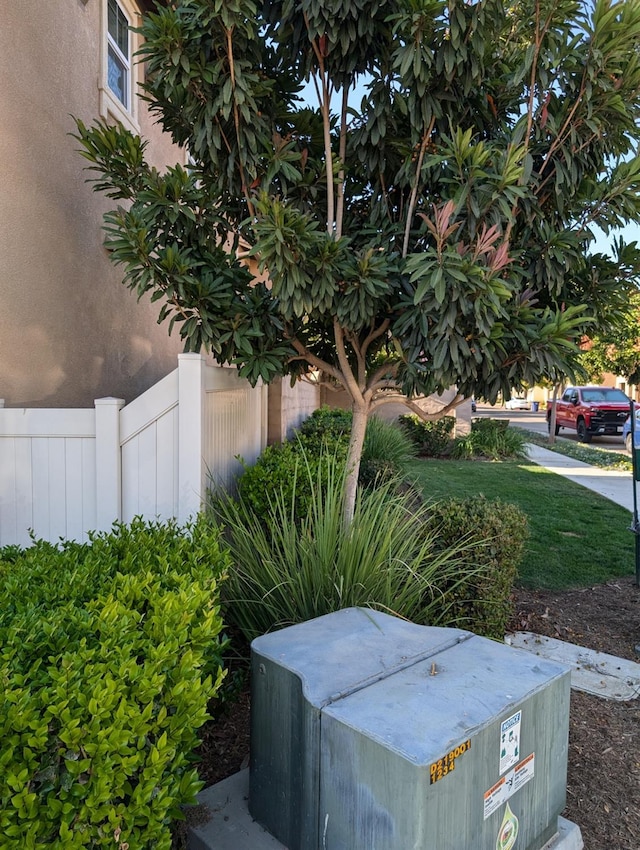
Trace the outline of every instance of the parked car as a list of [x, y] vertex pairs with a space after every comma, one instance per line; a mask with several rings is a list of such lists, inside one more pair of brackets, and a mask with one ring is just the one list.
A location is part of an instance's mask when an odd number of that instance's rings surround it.
[[[612, 387], [589, 386], [567, 387], [560, 399], [555, 402], [556, 411], [555, 430], [556, 435], [561, 428], [568, 428], [576, 431], [580, 442], [589, 443], [594, 435], [612, 435], [621, 434], [626, 419], [630, 411], [630, 399], [619, 389]], [[547, 411], [547, 422], [550, 430], [553, 404], [550, 404]]]
[[[631, 419], [631, 418], [629, 415], [623, 426], [622, 435], [626, 451], [630, 454], [632, 451]], [[636, 448], [640, 448], [640, 417], [638, 414], [638, 408], [636, 405], [634, 444]]]
[[506, 409], [513, 410], [530, 410], [530, 403], [525, 397], [517, 396], [512, 398], [505, 402]]

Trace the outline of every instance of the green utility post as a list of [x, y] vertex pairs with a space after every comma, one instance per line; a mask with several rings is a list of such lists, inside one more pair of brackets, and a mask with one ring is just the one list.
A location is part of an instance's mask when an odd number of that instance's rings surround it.
[[635, 557], [636, 585], [640, 587], [640, 524], [638, 515], [637, 483], [640, 479], [640, 447], [636, 447], [635, 436], [635, 403], [633, 399], [630, 402], [630, 416], [631, 432], [632, 454], [633, 478], [633, 517], [632, 524], [630, 528], [635, 534]]

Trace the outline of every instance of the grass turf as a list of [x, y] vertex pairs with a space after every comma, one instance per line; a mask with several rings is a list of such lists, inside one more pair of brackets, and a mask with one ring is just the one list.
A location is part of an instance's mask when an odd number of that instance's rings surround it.
[[427, 498], [438, 499], [483, 494], [487, 497], [517, 504], [528, 516], [530, 534], [519, 571], [519, 585], [532, 588], [561, 589], [590, 586], [635, 573], [634, 534], [630, 531], [631, 513], [601, 496], [526, 460], [496, 462], [436, 460], [427, 459], [411, 462], [410, 473]]

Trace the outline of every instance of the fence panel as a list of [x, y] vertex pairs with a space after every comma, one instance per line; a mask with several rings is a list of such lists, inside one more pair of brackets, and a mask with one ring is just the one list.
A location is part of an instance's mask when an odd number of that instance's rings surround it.
[[243, 469], [238, 457], [250, 464], [254, 462], [266, 444], [266, 414], [267, 388], [259, 384], [255, 389], [238, 377], [236, 370], [228, 369], [215, 369], [208, 367], [205, 377], [204, 426], [203, 456], [205, 460], [206, 488], [222, 488], [233, 490], [236, 478]]
[[96, 515], [95, 458], [95, 411], [82, 409], [74, 410], [0, 409], [0, 545], [28, 545], [30, 528], [36, 536], [55, 541], [61, 538], [86, 539], [86, 532], [95, 527]]
[[177, 487], [178, 441], [178, 409], [176, 405], [149, 423], [132, 437], [122, 441], [122, 520], [129, 523], [137, 514], [152, 518], [167, 519], [178, 515]]
[[55, 542], [60, 538], [86, 540], [89, 530], [108, 530], [115, 520], [131, 521], [138, 514], [148, 519], [177, 517], [182, 522], [199, 510], [211, 480], [230, 487], [240, 468], [237, 455], [252, 463], [266, 444], [266, 387], [251, 388], [234, 370], [207, 365], [200, 355], [179, 355], [177, 369], [124, 408], [122, 399], [108, 398], [95, 400], [95, 409], [55, 410], [0, 408], [0, 546], [29, 544], [29, 528], [39, 537]]

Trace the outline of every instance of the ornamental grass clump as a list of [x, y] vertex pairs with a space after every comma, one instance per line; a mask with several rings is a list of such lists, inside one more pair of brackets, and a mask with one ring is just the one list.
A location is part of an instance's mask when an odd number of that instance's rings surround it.
[[429, 509], [398, 493], [395, 480], [359, 493], [352, 522], [346, 525], [343, 512], [343, 467], [331, 457], [327, 462], [327, 477], [308, 481], [311, 495], [307, 516], [297, 518], [286, 494], [272, 493], [266, 522], [247, 501], [220, 497], [212, 506], [214, 516], [223, 524], [233, 563], [222, 591], [227, 618], [239, 627], [248, 640], [273, 630], [351, 606], [372, 607], [424, 624], [453, 624], [445, 588], [450, 592], [474, 569], [461, 567], [466, 543], [455, 544], [444, 551], [436, 546], [436, 532], [428, 526]]
[[219, 531], [202, 520], [188, 527], [135, 520], [130, 526], [116, 525], [112, 533], [95, 535], [88, 544], [64, 543], [57, 547], [40, 540], [23, 552], [0, 552], [0, 831], [2, 850], [97, 848], [140, 850], [170, 850], [172, 822], [181, 817], [180, 804], [192, 802], [202, 786], [192, 761], [199, 728], [208, 719], [207, 705], [221, 685], [223, 674], [219, 583], [227, 570], [228, 556], [219, 541]]
[[512, 458], [523, 458], [527, 456], [526, 443], [526, 436], [521, 429], [509, 427], [507, 422], [503, 420], [489, 419], [477, 419], [472, 422], [470, 433], [462, 437], [456, 439], [451, 452], [453, 458], [460, 459], [482, 458], [492, 460], [498, 460]]

